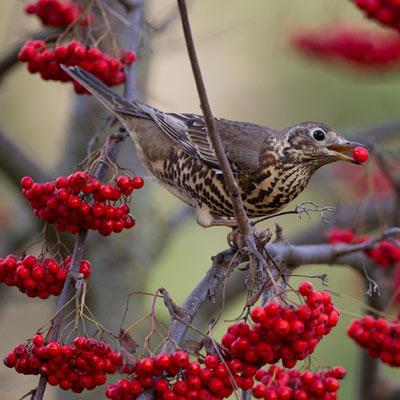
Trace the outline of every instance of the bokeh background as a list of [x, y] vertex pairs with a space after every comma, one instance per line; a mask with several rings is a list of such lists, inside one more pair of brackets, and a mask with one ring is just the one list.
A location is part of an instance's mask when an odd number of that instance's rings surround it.
[[[372, 23], [365, 20], [348, 0], [251, 0], [190, 1], [193, 28], [209, 97], [216, 116], [260, 123], [276, 128], [282, 128], [304, 120], [319, 120], [345, 132], [373, 124], [398, 120], [398, 104], [400, 89], [399, 73], [369, 75], [361, 71], [344, 71], [301, 57], [289, 44], [290, 35], [299, 27], [306, 25], [317, 26], [326, 22], [333, 24], [344, 21], [371, 27]], [[147, 186], [134, 197], [134, 208], [138, 226], [132, 234], [123, 233], [115, 240], [91, 237], [91, 254], [99, 263], [98, 272], [96, 262], [89, 300], [102, 323], [118, 330], [127, 294], [134, 290], [153, 291], [164, 286], [180, 304], [210, 266], [210, 257], [226, 247], [226, 229], [220, 228], [205, 230], [197, 226], [193, 217], [187, 218], [172, 231], [164, 224], [180, 207], [180, 203], [164, 190], [159, 188], [151, 176], [144, 172]], [[70, 170], [75, 162], [66, 153], [80, 142], [80, 128], [98, 122], [95, 103], [87, 99], [77, 99], [69, 85], [43, 81], [36, 75], [30, 75], [24, 65], [18, 65], [0, 83], [0, 128], [33, 159], [50, 173]], [[141, 33], [145, 46], [139, 62], [140, 96], [153, 105], [165, 110], [180, 112], [201, 112], [178, 21], [160, 34]], [[14, 289], [0, 286], [0, 354], [4, 354], [31, 335], [51, 317], [55, 304], [54, 300], [28, 299]], [[344, 313], [338, 328], [323, 340], [313, 358], [313, 365], [344, 365], [349, 374], [342, 387], [340, 399], [356, 399], [359, 353], [345, 333], [350, 317]], [[0, 257], [8, 254], [11, 238], [20, 237], [33, 226], [30, 213], [15, 184], [0, 171]], [[299, 201], [314, 200], [325, 206], [362, 200], [352, 197], [349, 179], [357, 179], [368, 173], [368, 168], [347, 167], [340, 169], [327, 167], [317, 174]], [[344, 295], [336, 299], [339, 309], [358, 315], [362, 309], [360, 303], [349, 298], [362, 301], [365, 290], [361, 278], [347, 268], [331, 266], [309, 266], [297, 274], [329, 274], [329, 288]], [[35, 18], [23, 15], [23, 1], [1, 0], [0, 5], [0, 56], [20, 38], [40, 28]], [[36, 386], [37, 378], [21, 376], [0, 365], [0, 399], [5, 400], [17, 399]], [[176, 5], [174, 0], [147, 0], [146, 18], [149, 24], [156, 24]], [[288, 238], [321, 221], [316, 214], [313, 219], [288, 217], [278, 219]], [[130, 322], [144, 313], [149, 301], [146, 297], [133, 296], [130, 307]], [[244, 297], [239, 296], [225, 307], [222, 319], [232, 319], [240, 314]], [[129, 163], [133, 149], [128, 143], [124, 148], [122, 160]], [[228, 324], [221, 322], [214, 335], [219, 336]], [[399, 379], [400, 374], [385, 367], [385, 373]], [[101, 398], [101, 391], [96, 396], [86, 393], [78, 398]], [[56, 398], [60, 395], [50, 388], [47, 399]], [[90, 107], [91, 113], [80, 113], [81, 107]], [[65, 398], [73, 399], [79, 396], [68, 394]]]

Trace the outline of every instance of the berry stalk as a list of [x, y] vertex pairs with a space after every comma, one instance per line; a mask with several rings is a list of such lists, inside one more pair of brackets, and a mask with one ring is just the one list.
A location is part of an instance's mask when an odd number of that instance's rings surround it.
[[[79, 232], [78, 236], [76, 240], [67, 277], [56, 308], [56, 316], [52, 322], [48, 337], [49, 340], [57, 341], [60, 331], [66, 305], [75, 295], [77, 291], [74, 284], [75, 282], [74, 277], [79, 271], [81, 261], [83, 257], [84, 249], [88, 231], [84, 230]], [[111, 135], [108, 139], [105, 145], [102, 159], [115, 162], [122, 142], [125, 136]], [[41, 376], [33, 398], [33, 400], [42, 400], [47, 383], [47, 377]], [[95, 179], [103, 180], [108, 170], [107, 164], [101, 161], [94, 175]]]

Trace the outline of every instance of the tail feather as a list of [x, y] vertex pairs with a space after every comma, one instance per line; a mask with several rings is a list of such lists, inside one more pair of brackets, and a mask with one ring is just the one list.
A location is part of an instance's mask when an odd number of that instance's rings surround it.
[[138, 101], [129, 102], [111, 90], [102, 82], [90, 73], [87, 71], [77, 66], [69, 67], [62, 65], [62, 69], [76, 81], [79, 83], [92, 94], [111, 112], [121, 119], [121, 114], [127, 114], [142, 118], [148, 119], [149, 115], [146, 111], [146, 105], [142, 104]]

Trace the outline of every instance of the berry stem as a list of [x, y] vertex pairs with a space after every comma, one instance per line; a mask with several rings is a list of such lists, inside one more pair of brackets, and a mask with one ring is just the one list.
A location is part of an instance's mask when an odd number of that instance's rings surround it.
[[[82, 231], [78, 233], [67, 277], [57, 305], [56, 316], [52, 322], [50, 330], [49, 329], [48, 339], [57, 340], [62, 326], [65, 309], [65, 305], [75, 296], [78, 289], [75, 286], [74, 275], [79, 272], [79, 267], [83, 256], [87, 235], [87, 231]], [[93, 177], [103, 180], [109, 168], [109, 164], [106, 160], [113, 162], [115, 162], [122, 143], [125, 137], [122, 135], [118, 135], [114, 134], [109, 136], [104, 146], [104, 150], [102, 158]], [[47, 384], [47, 377], [41, 376], [33, 398], [33, 400], [42, 400]]]
[[251, 232], [251, 226], [244, 208], [238, 185], [235, 179], [224, 149], [220, 136], [216, 127], [215, 120], [209, 102], [201, 72], [192, 34], [185, 0], [177, 0], [182, 22], [183, 29], [188, 53], [192, 67], [193, 72], [201, 105], [209, 136], [215, 152], [225, 180], [232, 202], [235, 216], [240, 233], [244, 236], [249, 236]]

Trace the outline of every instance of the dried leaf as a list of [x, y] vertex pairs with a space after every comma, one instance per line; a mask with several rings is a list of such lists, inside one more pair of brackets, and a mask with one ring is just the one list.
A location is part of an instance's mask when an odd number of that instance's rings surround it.
[[199, 341], [191, 340], [187, 340], [184, 342], [183, 349], [190, 354], [199, 355], [200, 351], [203, 347], [204, 345], [203, 341], [197, 342]]
[[122, 329], [120, 332], [118, 339], [120, 346], [121, 353], [123, 360], [123, 365], [129, 367], [133, 367], [136, 363], [137, 359], [136, 355], [136, 351], [139, 346], [132, 336], [129, 333]]

